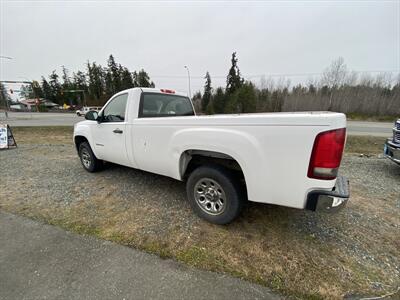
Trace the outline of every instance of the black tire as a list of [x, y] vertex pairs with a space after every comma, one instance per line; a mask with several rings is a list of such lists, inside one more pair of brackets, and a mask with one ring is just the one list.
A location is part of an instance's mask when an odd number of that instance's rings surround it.
[[[245, 201], [242, 186], [239, 180], [228, 170], [219, 166], [209, 165], [211, 166], [200, 166], [191, 173], [186, 183], [187, 196], [193, 210], [198, 216], [214, 224], [227, 224], [233, 221], [241, 212]], [[207, 199], [206, 190], [210, 192], [211, 186], [214, 182], [214, 188], [217, 187], [215, 190]], [[221, 212], [217, 212], [217, 204], [220, 203], [224, 206]], [[224, 195], [224, 202], [222, 198], [218, 198], [223, 194], [219, 192], [215, 194], [220, 187]], [[199, 193], [199, 191], [204, 187], [204, 191]], [[202, 195], [205, 200], [201, 200]]]
[[80, 118], [81, 115], [78, 111], [77, 116], [79, 116]]
[[79, 146], [79, 155], [83, 168], [89, 172], [96, 172], [102, 169], [103, 163], [101, 160], [97, 159], [97, 158], [94, 154], [88, 142], [82, 142]]

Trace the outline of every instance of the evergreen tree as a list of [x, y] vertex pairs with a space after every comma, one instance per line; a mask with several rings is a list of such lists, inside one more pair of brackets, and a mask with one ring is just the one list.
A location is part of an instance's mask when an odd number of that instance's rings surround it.
[[51, 98], [48, 100], [50, 100], [61, 105], [63, 104], [63, 99], [61, 91], [62, 89], [61, 85], [58, 78], [59, 78], [55, 70], [54, 70], [50, 76], [49, 77], [49, 83], [51, 91]]
[[236, 51], [232, 53], [231, 63], [231, 67], [228, 74], [227, 78], [226, 93], [229, 95], [233, 94], [234, 92], [242, 86], [243, 82], [243, 80], [240, 75], [240, 71], [237, 65], [238, 60], [236, 57]]
[[272, 91], [271, 99], [271, 103], [272, 111], [274, 112], [278, 112], [282, 111], [282, 108], [284, 100], [284, 93], [286, 92], [277, 90], [273, 92]]
[[256, 111], [259, 112], [265, 112], [270, 111], [269, 98], [269, 90], [265, 88], [262, 89], [257, 91], [257, 107]]
[[223, 113], [224, 111], [226, 99], [225, 93], [221, 87], [218, 87], [216, 90], [214, 97], [213, 95], [212, 104], [212, 111], [217, 114]]
[[80, 89], [86, 91], [87, 89], [86, 75], [81, 71], [77, 71], [79, 72], [73, 74], [73, 84], [76, 89]]
[[249, 113], [256, 112], [257, 106], [257, 96], [256, 91], [254, 85], [250, 82], [246, 82], [232, 94], [229, 97], [225, 105], [224, 112], [227, 113]]
[[111, 97], [115, 92], [114, 93], [114, 88], [113, 77], [111, 72], [110, 69], [105, 68], [103, 71], [104, 77], [105, 87], [104, 87], [106, 95], [109, 97]]
[[71, 89], [76, 90], [81, 90], [84, 92], [77, 92], [73, 94], [75, 100], [78, 105], [84, 105], [86, 104], [84, 100], [87, 95], [88, 95], [87, 90], [87, 88], [86, 77], [84, 73], [80, 71], [76, 72], [78, 73], [73, 73], [71, 87]]
[[122, 66], [118, 66], [114, 59], [113, 55], [110, 55], [107, 63], [108, 67], [108, 70], [111, 74], [112, 86], [112, 94], [114, 94], [120, 91], [121, 91], [121, 84], [120, 67]]
[[69, 92], [70, 89], [72, 89], [71, 83], [69, 75], [69, 71], [64, 67], [66, 66], [62, 66], [62, 75], [61, 94], [62, 102], [64, 103], [71, 104], [72, 100], [76, 98], [76, 95]]
[[204, 91], [201, 104], [201, 108], [203, 113], [206, 112], [209, 102], [210, 104], [212, 94], [211, 81], [211, 79], [208, 71], [207, 70], [205, 78], [206, 80], [204, 87]]
[[251, 113], [256, 112], [257, 104], [257, 97], [255, 88], [253, 84], [254, 83], [252, 83], [248, 81], [243, 84], [237, 91], [238, 95], [239, 112], [242, 113]]
[[[99, 64], [87, 62], [86, 67], [86, 72], [78, 71], [70, 77], [68, 71], [65, 66], [62, 66], [62, 73], [61, 78], [54, 70], [48, 80], [42, 76], [41, 86], [33, 88], [34, 94], [60, 104], [61, 105], [68, 102], [68, 104], [77, 103], [83, 104], [82, 100], [84, 96], [91, 105], [98, 105], [103, 104], [112, 96], [119, 91], [137, 86], [146, 87], [154, 87], [154, 83], [150, 79], [149, 75], [142, 69], [132, 75], [128, 68], [116, 63], [114, 58], [111, 54], [107, 62], [107, 66], [105, 69]], [[75, 93], [67, 92], [71, 90], [83, 90], [83, 92]], [[26, 92], [28, 96], [28, 88]]]
[[145, 69], [141, 69], [137, 74], [136, 70], [133, 74], [134, 80], [134, 86], [137, 87], [152, 87], [156, 86], [154, 84], [150, 79], [149, 75], [143, 70]]
[[62, 66], [62, 78], [63, 82], [62, 84], [63, 88], [68, 88], [71, 82], [70, 83], [69, 73], [68, 75], [69, 71], [64, 67], [66, 66]]
[[208, 105], [206, 109], [206, 112], [204, 112], [208, 115], [216, 114], [215, 113], [213, 105], [213, 101], [212, 98]]
[[123, 67], [121, 71], [121, 77], [122, 89], [126, 89], [133, 88], [134, 86], [134, 81], [131, 73], [128, 68], [124, 67]]
[[88, 71], [88, 79], [89, 85], [88, 87], [91, 98], [98, 101], [102, 98], [105, 93], [104, 80], [103, 70], [101, 66], [94, 63], [90, 64], [88, 61], [87, 65]]
[[223, 110], [224, 113], [229, 114], [233, 114], [240, 113], [241, 108], [239, 103], [238, 102], [238, 94], [236, 91], [235, 93], [228, 95], [227, 93], [225, 96], [225, 104]]
[[47, 80], [43, 77], [42, 78], [42, 82], [41, 86], [42, 86], [43, 97], [46, 99], [50, 100], [54, 98], [53, 96], [51, 87]]

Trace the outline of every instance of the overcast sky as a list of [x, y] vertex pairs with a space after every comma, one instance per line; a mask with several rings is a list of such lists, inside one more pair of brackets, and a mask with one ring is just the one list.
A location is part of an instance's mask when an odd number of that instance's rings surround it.
[[[117, 61], [131, 70], [145, 69], [158, 87], [187, 91], [187, 75], [184, 65], [188, 65], [192, 76], [192, 92], [203, 88], [205, 71], [210, 72], [214, 87], [225, 84], [225, 77], [229, 69], [231, 52], [237, 51], [240, 69], [243, 75], [258, 83], [262, 74], [289, 74], [320, 73], [333, 59], [342, 56], [350, 69], [361, 71], [400, 70], [400, 1], [243, 1], [239, 2], [219, 1], [166, 2], [106, 1], [0, 1], [0, 55], [13, 57], [12, 61], [0, 57], [0, 80], [10, 80], [39, 79], [64, 65], [71, 71], [84, 70], [86, 60], [94, 61], [105, 66], [108, 55], [113, 54]], [[306, 81], [309, 76], [290, 76], [292, 82]]]

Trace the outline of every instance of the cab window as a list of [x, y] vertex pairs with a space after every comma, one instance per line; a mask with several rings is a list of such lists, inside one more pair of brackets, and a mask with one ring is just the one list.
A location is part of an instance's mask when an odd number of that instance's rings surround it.
[[153, 93], [142, 93], [140, 102], [139, 111], [139, 117], [143, 118], [154, 117], [163, 117], [186, 116], [190, 116], [194, 115], [193, 107], [188, 97], [167, 94]]
[[116, 96], [112, 99], [104, 109], [102, 115], [102, 122], [123, 122], [125, 119], [125, 113], [128, 96], [128, 94], [124, 94]]

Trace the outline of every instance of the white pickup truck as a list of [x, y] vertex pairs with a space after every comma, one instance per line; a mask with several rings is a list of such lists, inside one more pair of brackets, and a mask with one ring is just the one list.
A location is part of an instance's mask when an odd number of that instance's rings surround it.
[[100, 171], [103, 161], [106, 161], [186, 181], [187, 197], [193, 209], [200, 217], [217, 224], [227, 224], [237, 217], [246, 201], [251, 201], [317, 211], [336, 211], [345, 205], [349, 197], [348, 180], [338, 174], [346, 137], [346, 120], [344, 114], [327, 112], [272, 113], [229, 115], [197, 116], [189, 97], [171, 90], [148, 88], [134, 88], [117, 93], [109, 100], [99, 113], [94, 111], [86, 114], [86, 120], [78, 123], [74, 126], [74, 142], [83, 166], [89, 172]]
[[85, 116], [87, 112], [91, 111], [95, 111], [99, 112], [101, 109], [101, 107], [89, 107], [85, 106], [80, 109], [76, 111], [77, 116]]

